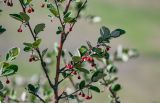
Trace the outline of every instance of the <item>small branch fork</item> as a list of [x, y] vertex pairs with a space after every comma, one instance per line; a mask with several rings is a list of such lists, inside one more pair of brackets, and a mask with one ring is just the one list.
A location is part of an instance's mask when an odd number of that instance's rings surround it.
[[[57, 10], [59, 15], [58, 18], [63, 29], [63, 31], [62, 31], [60, 40], [59, 45], [57, 59], [56, 69], [55, 84], [54, 92], [55, 96], [55, 103], [58, 103], [60, 98], [59, 98], [58, 94], [58, 90], [59, 78], [60, 73], [59, 70], [60, 72], [61, 57], [63, 46], [64, 43], [67, 37], [70, 32], [71, 31], [65, 32], [65, 24], [63, 23], [59, 9], [57, 0], [54, 0], [55, 4], [56, 4]], [[65, 13], [67, 13], [72, 0], [69, 0], [69, 1], [64, 12]], [[77, 20], [78, 17], [81, 11], [81, 10], [80, 8], [75, 19]], [[73, 29], [73, 28], [75, 24], [75, 21], [70, 28], [70, 30]], [[83, 5], [83, 6], [86, 5], [87, 1], [88, 0], [86, 0], [84, 4]]]

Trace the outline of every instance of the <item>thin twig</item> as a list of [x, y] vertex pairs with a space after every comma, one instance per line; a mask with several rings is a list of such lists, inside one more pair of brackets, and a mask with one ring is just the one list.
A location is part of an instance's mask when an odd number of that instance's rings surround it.
[[62, 99], [63, 98], [69, 97], [67, 96], [72, 95], [82, 90], [91, 85], [92, 82], [90, 82], [81, 89], [78, 89], [72, 93], [68, 95], [62, 96], [62, 94], [60, 98]]
[[39, 98], [39, 100], [43, 102], [44, 103], [46, 103], [44, 99], [43, 99], [37, 94], [32, 92], [28, 92], [35, 96]]
[[[45, 74], [50, 86], [51, 86], [52, 90], [54, 87], [53, 83], [52, 83], [47, 71], [47, 68], [44, 61], [43, 62], [43, 58], [39, 49], [38, 47], [36, 50], [40, 59], [41, 63], [41, 65]], [[30, 24], [28, 20], [28, 23], [25, 25], [27, 25], [32, 36], [35, 42], [36, 40], [36, 38]], [[25, 8], [25, 6], [24, 6], [22, 1], [20, 0], [18, 1], [20, 2], [23, 12], [26, 13]]]

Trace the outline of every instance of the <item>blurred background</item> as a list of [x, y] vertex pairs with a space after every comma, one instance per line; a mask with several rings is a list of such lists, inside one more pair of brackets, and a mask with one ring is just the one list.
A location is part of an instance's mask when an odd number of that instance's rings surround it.
[[[116, 50], [118, 45], [123, 45], [123, 47], [134, 48], [138, 49], [140, 55], [137, 59], [132, 59], [125, 63], [116, 63], [119, 69], [119, 81], [123, 87], [119, 94], [123, 103], [160, 103], [160, 48], [160, 12], [160, 0], [88, 0], [88, 7], [84, 14], [91, 15], [96, 15], [101, 17], [102, 21], [99, 23], [94, 24], [85, 21], [87, 20], [83, 18], [76, 24], [74, 31], [70, 35], [64, 47], [65, 48], [74, 52], [81, 44], [85, 44], [88, 39], [92, 44], [96, 44], [97, 37], [99, 36], [99, 28], [104, 25], [113, 30], [113, 29], [120, 28], [124, 29], [127, 33], [119, 38], [111, 40], [111, 53]], [[29, 32], [23, 26], [23, 32], [18, 34], [17, 30], [21, 23], [11, 18], [8, 14], [13, 13], [17, 13], [21, 10], [20, 6], [16, 0], [14, 2], [15, 6], [11, 8], [4, 5], [3, 2], [0, 2], [0, 9], [4, 10], [0, 15], [0, 24], [8, 30], [0, 36], [0, 55], [4, 55], [10, 48], [17, 46], [23, 49], [23, 42], [31, 42], [33, 41]], [[34, 16], [31, 17], [31, 24], [33, 28], [37, 23], [46, 23], [46, 30], [39, 35], [43, 38], [42, 49], [47, 48], [52, 51], [54, 44], [59, 38], [55, 33], [58, 26], [56, 18], [53, 19], [53, 22], [50, 22], [50, 18], [48, 17], [49, 11], [45, 9], [40, 8], [41, 3], [34, 1], [35, 13], [29, 14]], [[18, 74], [28, 77], [36, 73], [42, 73], [37, 62], [32, 65], [28, 62], [29, 54], [22, 51], [21, 55], [15, 63], [18, 63], [20, 68]], [[97, 98], [97, 101], [101, 103], [106, 103], [106, 101], [102, 101], [101, 102], [102, 98]], [[92, 103], [96, 103], [98, 102], [92, 101]]]

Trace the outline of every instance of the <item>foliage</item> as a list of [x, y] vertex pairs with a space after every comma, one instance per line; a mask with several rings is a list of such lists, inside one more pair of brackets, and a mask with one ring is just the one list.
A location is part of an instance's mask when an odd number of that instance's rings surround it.
[[[129, 49], [119, 48], [112, 56], [109, 52], [111, 47], [109, 45], [111, 39], [119, 37], [124, 34], [125, 34], [125, 30], [119, 28], [112, 31], [106, 26], [102, 26], [100, 29], [100, 35], [97, 41], [97, 43], [94, 47], [88, 40], [86, 44], [79, 47], [76, 55], [68, 51], [69, 56], [70, 54], [70, 59], [66, 57], [67, 52], [62, 48], [68, 36], [73, 30], [74, 26], [78, 21], [82, 11], [86, 9], [87, 0], [53, 0], [53, 2], [46, 0], [41, 4], [41, 7], [50, 11], [50, 17], [57, 18], [61, 25], [58, 25], [56, 33], [60, 38], [58, 46], [56, 44], [53, 51], [49, 52], [47, 47], [42, 51], [39, 49], [43, 40], [43, 39], [39, 37], [39, 34], [46, 30], [46, 23], [38, 23], [33, 29], [30, 24], [32, 15], [28, 15], [31, 13], [34, 13], [34, 5], [32, 4], [32, 0], [19, 0], [23, 12], [9, 14], [12, 18], [22, 23], [16, 32], [23, 32], [22, 26], [27, 27], [28, 31], [30, 31], [32, 37], [34, 41], [32, 42], [24, 42], [24, 51], [31, 53], [29, 58], [29, 62], [35, 62], [40, 61], [45, 77], [43, 74], [43, 79], [45, 79], [45, 82], [39, 81], [32, 83], [22, 81], [28, 81], [25, 79], [22, 80], [21, 87], [25, 86], [26, 91], [21, 94], [21, 98], [17, 98], [15, 89], [4, 84], [2, 80], [0, 80], [0, 101], [2, 102], [31, 102], [35, 103], [40, 101], [44, 103], [54, 102], [55, 103], [59, 103], [61, 100], [68, 101], [75, 99], [78, 103], [83, 101], [92, 99], [92, 92], [100, 93], [102, 92], [101, 88], [105, 86], [110, 93], [110, 99], [111, 103], [120, 103], [119, 96], [118, 98], [117, 92], [122, 88], [120, 84], [115, 81], [119, 78], [115, 76], [118, 70], [116, 66], [113, 61], [118, 60], [127, 61], [131, 57], [137, 56], [137, 51], [133, 49]], [[9, 81], [8, 77], [14, 75], [18, 72], [18, 65], [11, 63], [16, 59], [20, 52], [20, 48], [16, 47], [10, 49], [6, 55], [6, 59], [1, 62], [0, 69], [0, 77], [6, 77], [6, 84], [17, 85], [19, 84], [16, 79], [10, 80]], [[69, 79], [74, 88], [71, 92], [68, 89], [61, 91], [61, 84], [66, 80]], [[55, 79], [51, 78], [50, 74], [51, 70], [49, 68], [55, 60], [56, 67], [55, 74]], [[13, 6], [12, 0], [4, 0], [4, 3], [11, 7]], [[7, 30], [0, 26], [0, 34]], [[30, 96], [26, 96], [29, 92]], [[78, 83], [74, 82], [78, 80]], [[40, 80], [41, 78], [37, 78]], [[66, 27], [69, 26], [69, 28]]]

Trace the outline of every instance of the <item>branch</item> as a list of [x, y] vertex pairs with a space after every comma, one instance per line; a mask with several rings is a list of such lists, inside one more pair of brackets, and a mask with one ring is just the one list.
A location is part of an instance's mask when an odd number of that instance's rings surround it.
[[68, 12], [68, 11], [72, 0], [69, 0], [69, 1], [66, 7], [64, 12], [62, 13], [65, 14]]
[[63, 33], [65, 30], [65, 28], [61, 18], [60, 10], [59, 9], [57, 0], [54, 0], [54, 2], [55, 2], [58, 13], [58, 18], [60, 22], [63, 29]]
[[[83, 4], [81, 8], [79, 9], [75, 18], [76, 21], [77, 21], [78, 18], [82, 9], [82, 7], [84, 7], [87, 3], [88, 0], [86, 0]], [[70, 30], [72, 30], [75, 24], [77, 22], [75, 22], [71, 25]], [[68, 31], [65, 36], [65, 40], [67, 37], [70, 32], [71, 31]]]
[[62, 98], [60, 99], [68, 97], [70, 95], [72, 95], [84, 89], [89, 86], [91, 86], [89, 85], [93, 82], [91, 82], [89, 83], [88, 84], [83, 87], [85, 88], [79, 89], [78, 89], [72, 93], [68, 95], [63, 96], [62, 97], [63, 93], [58, 97], [60, 98]]
[[112, 91], [111, 87], [109, 87], [109, 90], [112, 95], [114, 99], [115, 103], [119, 103], [121, 102], [117, 99], [120, 97], [117, 97], [116, 93]]
[[[37, 52], [41, 62], [41, 65], [45, 74], [50, 86], [51, 86], [52, 90], [54, 86], [53, 83], [52, 83], [50, 78], [47, 72], [47, 68], [45, 62], [44, 62], [40, 51], [38, 47], [36, 50], [36, 52]], [[33, 31], [29, 22], [25, 25], [27, 25], [32, 36], [34, 40], [35, 42], [36, 40], [36, 36], [35, 36]], [[22, 1], [20, 0], [18, 1], [20, 2], [23, 12], [26, 13], [25, 8], [25, 6], [24, 6]]]
[[28, 92], [35, 96], [39, 98], [39, 100], [43, 102], [44, 103], [46, 103], [45, 100], [44, 100], [37, 94], [32, 92]]

